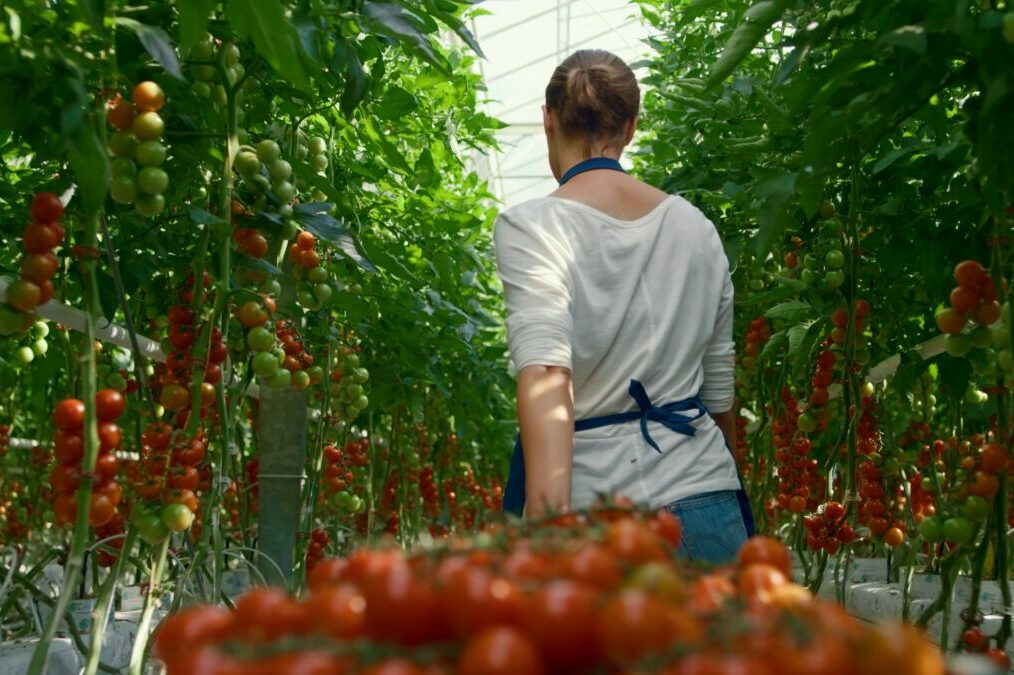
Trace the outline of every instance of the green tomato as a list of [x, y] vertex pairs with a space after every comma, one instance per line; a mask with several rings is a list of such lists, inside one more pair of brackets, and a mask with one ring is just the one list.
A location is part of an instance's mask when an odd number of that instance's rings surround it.
[[260, 171], [262, 165], [255, 152], [248, 150], [242, 150], [236, 155], [235, 162], [235, 166], [238, 173], [242, 176], [248, 178], [256, 174]]
[[365, 368], [357, 367], [352, 370], [351, 375], [354, 382], [360, 385], [364, 384], [368, 381], [370, 376], [369, 371]]
[[209, 34], [201, 38], [199, 42], [194, 45], [192, 53], [193, 60], [198, 61], [211, 61], [215, 54], [215, 47], [212, 36]]
[[282, 290], [281, 285], [277, 280], [269, 279], [260, 284], [260, 291], [267, 295], [277, 296], [280, 295]]
[[32, 352], [37, 356], [44, 356], [48, 351], [48, 342], [43, 338], [41, 338], [36, 340], [32, 343], [31, 348]]
[[1003, 15], [1001, 32], [1003, 39], [1010, 44], [1014, 44], [1014, 11], [1008, 11]]
[[184, 504], [175, 503], [165, 505], [162, 510], [160, 516], [161, 522], [170, 530], [174, 532], [181, 532], [189, 528], [192, 524], [195, 518], [194, 513]]
[[833, 269], [839, 269], [844, 266], [845, 258], [843, 252], [837, 249], [831, 249], [825, 256], [825, 263], [828, 268]]
[[813, 286], [817, 284], [820, 278], [819, 274], [815, 271], [808, 268], [804, 268], [799, 278], [808, 286]]
[[922, 521], [918, 527], [921, 536], [927, 541], [933, 543], [938, 543], [944, 540], [943, 520], [938, 516], [927, 516]]
[[945, 351], [950, 355], [954, 357], [964, 357], [972, 348], [972, 340], [968, 335], [960, 334], [948, 334], [945, 339], [944, 344]]
[[326, 150], [326, 143], [325, 139], [319, 136], [314, 136], [309, 139], [308, 151], [316, 155], [324, 153]]
[[200, 64], [193, 67], [193, 72], [194, 78], [205, 84], [215, 81], [217, 78], [218, 72], [214, 66], [207, 64]]
[[287, 202], [295, 196], [295, 187], [289, 181], [282, 181], [274, 184], [272, 190], [281, 202]]
[[970, 336], [972, 347], [981, 349], [986, 348], [992, 345], [993, 337], [993, 332], [990, 328], [983, 326], [979, 326], [973, 330]]
[[305, 160], [309, 153], [307, 146], [304, 144], [298, 144], [296, 152], [296, 158], [301, 160]]
[[[199, 98], [210, 98], [212, 91], [211, 86], [205, 81], [198, 80], [192, 85], [191, 89], [195, 96]], [[196, 66], [195, 69], [200, 68], [205, 68], [205, 66]]]
[[807, 411], [798, 416], [797, 421], [797, 426], [798, 430], [804, 433], [811, 433], [817, 429], [817, 421], [815, 417]]
[[47, 337], [50, 332], [47, 321], [39, 320], [34, 323], [30, 329], [30, 333], [33, 338], [40, 339]]
[[280, 389], [288, 387], [292, 384], [292, 373], [284, 368], [279, 368], [271, 375], [264, 380], [264, 384], [270, 388], [275, 389]]
[[307, 276], [308, 280], [316, 284], [326, 283], [329, 279], [329, 275], [326, 269], [321, 265], [310, 270]]
[[979, 523], [985, 520], [989, 511], [989, 502], [981, 496], [975, 495], [971, 495], [966, 498], [965, 502], [960, 508], [960, 512], [963, 517], [974, 523]]
[[271, 180], [276, 184], [288, 181], [292, 174], [292, 168], [289, 162], [288, 162], [280, 158], [269, 164], [268, 169]]
[[105, 380], [107, 386], [121, 392], [125, 390], [127, 386], [127, 382], [125, 378], [117, 372], [115, 372], [108, 375]]
[[157, 216], [165, 208], [165, 199], [163, 195], [159, 194], [154, 195], [140, 194], [136, 200], [135, 208], [142, 216], [149, 217]]
[[238, 46], [230, 43], [224, 47], [224, 54], [225, 62], [228, 67], [232, 67], [237, 65], [240, 59], [241, 53]]
[[115, 202], [122, 204], [131, 204], [136, 200], [138, 193], [137, 184], [135, 178], [130, 175], [122, 175], [113, 179], [109, 186], [110, 195]]
[[304, 389], [311, 385], [311, 379], [308, 373], [304, 370], [298, 370], [292, 374], [292, 385], [297, 388]]
[[32, 362], [35, 358], [35, 354], [30, 346], [21, 346], [15, 352], [15, 359], [22, 364], [27, 364]]
[[[290, 218], [288, 218], [283, 222], [283, 226], [281, 231], [281, 235], [284, 240], [290, 240], [296, 236], [297, 236], [300, 230], [298, 223]], [[298, 267], [294, 269], [302, 270], [302, 267]]]
[[284, 218], [289, 218], [293, 215], [294, 210], [291, 204], [286, 203], [279, 206], [276, 212]]
[[1008, 325], [1005, 322], [1001, 321], [996, 323], [989, 329], [991, 332], [992, 343], [995, 347], [1002, 348], [1010, 348], [1011, 344], [1011, 337]]
[[138, 186], [142, 192], [151, 195], [161, 195], [167, 190], [169, 183], [169, 179], [168, 174], [162, 169], [157, 167], [147, 166], [138, 173], [137, 180]]
[[332, 502], [336, 508], [345, 511], [349, 510], [349, 506], [351, 502], [352, 495], [344, 491], [339, 491], [334, 494], [332, 498]]
[[137, 170], [134, 161], [125, 157], [114, 157], [111, 161], [111, 174], [114, 179], [121, 176], [133, 176]]
[[756, 292], [764, 290], [765, 286], [764, 281], [759, 278], [751, 278], [748, 284], [749, 289]]
[[225, 86], [221, 84], [218, 84], [213, 87], [211, 97], [213, 104], [219, 107], [223, 107], [227, 105], [228, 101], [228, 94]]
[[352, 352], [344, 356], [344, 363], [347, 367], [352, 368], [358, 367], [360, 363], [360, 359], [357, 353]]
[[974, 525], [970, 520], [964, 517], [958, 516], [947, 519], [943, 524], [943, 534], [946, 541], [953, 544], [961, 544], [970, 541], [974, 533]]
[[316, 299], [314, 295], [308, 291], [305, 290], [297, 292], [296, 297], [299, 304], [305, 307], [309, 308], [316, 303]]
[[275, 344], [275, 338], [271, 331], [262, 326], [258, 326], [251, 329], [246, 336], [246, 342], [249, 348], [256, 352], [264, 352], [273, 348]]
[[1001, 321], [1009, 327], [1011, 322], [1010, 311], [1010, 306], [1009, 302], [1003, 302], [1001, 309]]
[[22, 330], [25, 320], [26, 315], [22, 313], [5, 303], [0, 303], [0, 335], [14, 335]]
[[258, 353], [253, 357], [252, 366], [254, 373], [260, 377], [267, 377], [273, 374], [278, 368], [279, 362], [275, 355], [269, 351], [263, 351]]
[[137, 529], [140, 536], [146, 543], [153, 546], [162, 543], [170, 534], [170, 529], [162, 520], [159, 514], [143, 511], [138, 508], [139, 517], [133, 523]]
[[165, 128], [164, 121], [158, 113], [150, 111], [140, 113], [132, 123], [131, 130], [140, 141], [149, 141], [157, 139], [163, 135]]
[[116, 156], [126, 158], [133, 158], [140, 144], [140, 140], [132, 131], [121, 130], [115, 132], [109, 136], [107, 143], [110, 151]]
[[314, 286], [313, 293], [318, 302], [323, 305], [332, 297], [333, 289], [330, 285], [321, 283]]
[[281, 152], [280, 148], [275, 141], [268, 139], [264, 139], [258, 143], [256, 150], [258, 158], [265, 164], [270, 165], [280, 158]]
[[136, 159], [139, 165], [150, 167], [156, 167], [161, 165], [165, 160], [167, 156], [167, 149], [165, 145], [159, 141], [155, 140], [149, 140], [140, 144], [136, 152]]
[[325, 375], [322, 366], [313, 366], [307, 371], [309, 375], [311, 384], [315, 385], [321, 383], [324, 379]]
[[311, 165], [315, 172], [321, 172], [325, 171], [328, 165], [328, 159], [326, 155], [322, 154], [317, 154], [312, 157], [311, 161]]
[[997, 356], [997, 362], [999, 366], [1004, 372], [1009, 373], [1014, 370], [1014, 353], [1009, 349], [1001, 349]]
[[363, 410], [367, 408], [369, 404], [369, 400], [367, 396], [363, 395], [359, 395], [352, 403], [354, 407], [360, 410]]
[[846, 279], [843, 271], [839, 269], [834, 269], [825, 273], [823, 281], [826, 288], [830, 290], [836, 289], [842, 285]]
[[820, 204], [819, 209], [819, 214], [821, 218], [826, 220], [831, 218], [835, 215], [836, 211], [834, 204], [830, 201], [826, 200]]

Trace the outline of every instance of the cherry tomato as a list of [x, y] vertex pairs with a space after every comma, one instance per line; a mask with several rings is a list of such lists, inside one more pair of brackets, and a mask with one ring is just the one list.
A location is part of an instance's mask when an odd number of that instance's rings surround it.
[[539, 655], [529, 638], [515, 628], [506, 626], [498, 626], [489, 628], [476, 635], [464, 646], [457, 665], [457, 674], [462, 675], [540, 675], [545, 671]]
[[528, 596], [523, 603], [522, 630], [535, 644], [549, 672], [561, 672], [580, 669], [596, 662], [599, 652], [595, 632], [595, 621], [597, 606], [597, 595], [594, 590], [581, 584], [564, 580], [557, 580], [548, 583]]
[[182, 649], [196, 650], [205, 645], [216, 641], [223, 637], [233, 621], [229, 612], [223, 608], [210, 605], [196, 605], [181, 610], [169, 616], [160, 623], [153, 638], [152, 654], [163, 661], [177, 653]]
[[74, 464], [58, 464], [51, 470], [49, 479], [50, 485], [57, 494], [73, 494], [77, 489], [80, 484], [82, 477], [80, 467]]
[[[354, 585], [344, 584], [321, 586], [319, 581], [305, 604], [306, 613], [310, 618], [314, 632], [339, 640], [349, 640], [363, 637], [366, 632], [365, 614], [366, 610], [366, 599]], [[318, 567], [329, 561], [324, 561]]]
[[791, 578], [791, 559], [787, 548], [780, 540], [765, 536], [756, 536], [751, 538], [741, 546], [737, 554], [737, 562], [741, 569], [757, 563], [766, 563], [781, 571], [786, 578]]
[[159, 85], [152, 81], [144, 81], [136, 85], [132, 93], [132, 101], [139, 111], [146, 112], [154, 112], [159, 110], [163, 107], [165, 99], [164, 93]]
[[112, 422], [100, 422], [98, 425], [98, 432], [100, 443], [100, 452], [107, 453], [119, 447], [122, 439], [122, 431], [120, 427]]
[[85, 410], [85, 406], [82, 401], [75, 399], [66, 399], [57, 404], [53, 412], [53, 420], [55, 425], [61, 430], [68, 432], [79, 432], [83, 427]]
[[640, 589], [626, 589], [614, 595], [598, 613], [596, 620], [596, 633], [603, 652], [611, 665], [622, 667], [635, 665], [648, 656], [663, 652], [671, 644], [673, 624], [668, 620], [669, 608], [662, 602]]
[[54, 435], [54, 453], [58, 461], [65, 464], [73, 463], [79, 461], [83, 456], [83, 439], [80, 431], [68, 432], [58, 428]]
[[89, 524], [93, 527], [99, 527], [109, 522], [113, 517], [115, 513], [115, 505], [106, 494], [94, 492], [91, 497], [89, 512], [88, 516]]
[[37, 285], [49, 280], [54, 276], [59, 267], [59, 262], [55, 254], [49, 251], [42, 253], [27, 254], [22, 262], [20, 270], [21, 276]]

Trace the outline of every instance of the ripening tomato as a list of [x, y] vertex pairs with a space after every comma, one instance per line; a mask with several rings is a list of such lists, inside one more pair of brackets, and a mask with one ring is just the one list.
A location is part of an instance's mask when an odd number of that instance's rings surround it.
[[1000, 304], [995, 301], [981, 303], [975, 310], [973, 317], [976, 323], [982, 326], [990, 326], [1000, 320], [1002, 313], [1002, 309]]
[[941, 311], [936, 317], [937, 325], [941, 332], [954, 335], [959, 334], [967, 323], [967, 319], [963, 314], [952, 308]]
[[39, 285], [26, 279], [21, 278], [14, 281], [8, 286], [6, 299], [8, 304], [21, 312], [32, 312], [36, 307], [42, 303], [42, 291]]
[[885, 543], [892, 548], [899, 546], [904, 540], [905, 536], [903, 531], [897, 527], [890, 527], [884, 534]]
[[982, 447], [980, 456], [981, 466], [984, 471], [995, 474], [998, 474], [1006, 470], [1010, 462], [1010, 457], [1006, 447], [998, 443], [988, 443]]
[[82, 401], [75, 399], [64, 399], [54, 408], [53, 415], [54, 424], [60, 429], [66, 432], [77, 432], [81, 430], [84, 424], [85, 406]]
[[741, 546], [737, 554], [737, 563], [741, 568], [758, 563], [765, 563], [771, 565], [783, 573], [786, 578], [791, 578], [791, 559], [787, 548], [780, 540], [765, 536], [756, 536], [751, 538]]
[[512, 627], [498, 626], [487, 629], [476, 635], [464, 645], [457, 666], [457, 674], [462, 675], [539, 675], [544, 672], [543, 665], [534, 645], [523, 633]]
[[974, 260], [967, 260], [959, 263], [955, 266], [954, 276], [960, 287], [976, 290], [980, 288], [983, 278], [986, 274], [985, 270], [981, 264]]
[[980, 300], [979, 293], [975, 290], [959, 286], [953, 289], [950, 295], [950, 302], [953, 309], [963, 314], [968, 314], [975, 310]]
[[51, 279], [55, 274], [59, 267], [59, 259], [50, 251], [43, 253], [35, 253], [26, 255], [22, 262], [20, 270], [21, 276], [30, 281], [36, 284], [40, 284]]
[[165, 386], [160, 395], [160, 402], [163, 407], [171, 411], [178, 411], [187, 407], [190, 402], [190, 393], [188, 389], [178, 384], [173, 383]]
[[992, 499], [997, 493], [999, 489], [999, 478], [995, 475], [982, 470], [975, 473], [975, 481], [967, 488], [970, 494], [977, 495], [986, 499]]
[[159, 110], [163, 107], [165, 100], [164, 93], [159, 85], [152, 81], [144, 81], [136, 85], [132, 93], [132, 101], [138, 110], [144, 112], [154, 112]]
[[363, 670], [358, 671], [359, 675], [426, 675], [425, 671], [411, 661], [403, 658], [387, 658], [373, 664]]

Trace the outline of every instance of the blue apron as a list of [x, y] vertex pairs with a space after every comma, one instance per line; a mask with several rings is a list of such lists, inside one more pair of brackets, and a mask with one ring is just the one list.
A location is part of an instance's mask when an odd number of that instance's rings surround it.
[[[575, 431], [583, 431], [636, 421], [640, 423], [642, 437], [657, 453], [661, 450], [648, 431], [647, 421], [658, 422], [672, 431], [693, 437], [697, 430], [691, 423], [710, 412], [697, 396], [659, 406], [653, 405], [641, 382], [635, 379], [630, 382], [628, 392], [638, 405], [638, 410], [611, 414], [575, 421]], [[520, 517], [523, 512], [526, 500], [525, 482], [526, 478], [523, 452], [519, 433], [515, 444], [502, 503], [503, 511], [512, 513]], [[737, 471], [740, 488], [735, 492], [748, 536], [754, 536], [755, 527], [752, 511], [742, 480]], [[697, 413], [691, 416], [680, 413], [695, 409]]]
[[[641, 382], [632, 378], [628, 391], [638, 405], [639, 410], [604, 415], [598, 417], [575, 421], [575, 431], [582, 431], [631, 422], [639, 419], [643, 439], [657, 452], [661, 450], [648, 431], [647, 421], [657, 422], [675, 432], [694, 437], [696, 429], [691, 423], [710, 412], [697, 396], [659, 406], [653, 405]], [[502, 503], [503, 511], [522, 516], [526, 500], [525, 485], [525, 467], [520, 435], [517, 435]], [[624, 171], [618, 160], [602, 157], [596, 157], [582, 162], [569, 169], [559, 180], [561, 186], [575, 176], [586, 171], [601, 169]], [[750, 504], [742, 480], [737, 471], [740, 487], [737, 491], [737, 498], [748, 536], [754, 536], [755, 527]], [[697, 414], [692, 416], [680, 414], [690, 410], [697, 410]], [[726, 445], [731, 455], [733, 450]]]

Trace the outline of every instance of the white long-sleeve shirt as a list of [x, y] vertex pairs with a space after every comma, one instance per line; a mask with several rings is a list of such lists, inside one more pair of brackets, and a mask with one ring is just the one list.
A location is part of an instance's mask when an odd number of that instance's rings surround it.
[[[734, 383], [733, 292], [727, 258], [714, 225], [697, 209], [679, 196], [671, 196], [639, 220], [620, 220], [580, 202], [556, 197], [533, 199], [501, 213], [495, 228], [496, 255], [506, 297], [508, 346], [516, 371], [530, 365], [563, 366], [572, 373], [575, 420], [638, 409], [628, 392], [630, 379], [640, 379], [655, 406], [696, 396], [714, 413], [732, 408]], [[588, 507], [602, 493], [616, 493], [655, 508], [698, 493], [740, 488], [733, 459], [718, 428], [707, 414], [695, 422], [696, 436], [690, 437], [649, 421], [648, 430], [663, 452], [658, 453], [643, 440], [638, 422], [576, 432], [572, 476], [572, 508]]]

